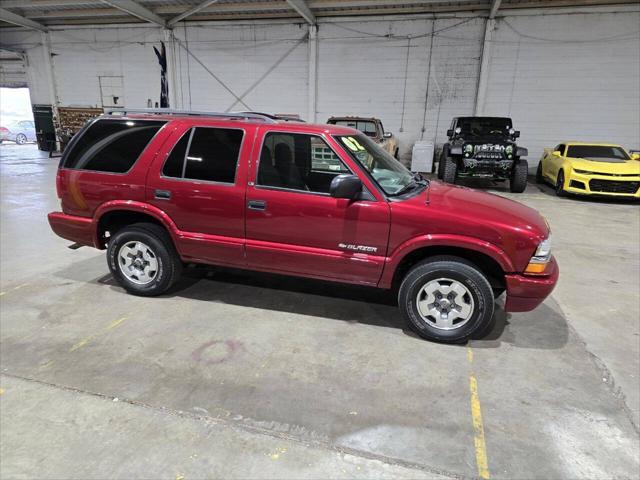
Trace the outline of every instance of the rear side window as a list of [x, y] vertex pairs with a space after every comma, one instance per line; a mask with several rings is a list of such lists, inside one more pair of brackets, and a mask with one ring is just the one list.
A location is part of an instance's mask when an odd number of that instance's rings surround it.
[[186, 132], [176, 144], [163, 167], [162, 176], [207, 181], [234, 184], [236, 171], [243, 135], [243, 130], [205, 127], [196, 127]]
[[89, 170], [114, 173], [124, 173], [130, 170], [146, 147], [154, 136], [166, 122], [160, 121], [136, 120], [98, 120], [91, 125], [73, 145], [64, 162], [63, 167], [73, 169]]

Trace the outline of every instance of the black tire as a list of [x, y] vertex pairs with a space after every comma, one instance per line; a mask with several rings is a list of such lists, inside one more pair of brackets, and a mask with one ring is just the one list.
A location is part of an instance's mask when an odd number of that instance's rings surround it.
[[544, 179], [542, 171], [542, 160], [540, 160], [536, 172], [536, 181], [538, 184], [542, 184], [544, 183]]
[[510, 182], [510, 191], [513, 193], [521, 193], [525, 191], [527, 185], [528, 167], [528, 163], [525, 159], [520, 159], [515, 162], [512, 170]]
[[[419, 263], [412, 268], [403, 279], [399, 289], [398, 302], [403, 315], [413, 330], [424, 339], [446, 342], [461, 342], [476, 334], [489, 331], [493, 322], [494, 302], [493, 290], [485, 276], [471, 263], [461, 258], [452, 256], [436, 256]], [[430, 282], [445, 282], [455, 281], [463, 285], [467, 291], [464, 296], [472, 306], [470, 316], [465, 320], [457, 322], [459, 327], [452, 323], [452, 328], [447, 330], [435, 326], [422, 316], [418, 308], [418, 296], [423, 294], [422, 288]]]
[[[113, 276], [123, 288], [132, 294], [142, 296], [157, 296], [167, 291], [180, 277], [183, 265], [169, 235], [163, 227], [149, 223], [137, 223], [126, 227], [116, 232], [108, 242], [107, 255], [108, 266]], [[157, 264], [157, 268], [151, 281], [143, 284], [136, 282], [123, 273], [123, 267], [119, 255], [121, 248], [132, 242], [140, 242], [149, 249]]]
[[563, 170], [560, 170], [557, 176], [555, 188], [555, 192], [558, 197], [562, 197], [566, 196], [566, 192], [564, 189], [564, 185], [565, 179]]
[[20, 134], [17, 134], [15, 142], [17, 143], [15, 144], [21, 145], [25, 144], [27, 141], [27, 136], [22, 133], [18, 133]]
[[447, 183], [454, 184], [457, 176], [457, 164], [455, 160], [448, 156], [443, 159], [442, 178], [443, 182]]
[[399, 149], [396, 149], [394, 153], [394, 158], [397, 160], [399, 160]]

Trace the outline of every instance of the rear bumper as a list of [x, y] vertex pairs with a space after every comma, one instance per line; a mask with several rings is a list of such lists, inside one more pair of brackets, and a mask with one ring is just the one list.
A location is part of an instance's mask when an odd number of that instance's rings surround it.
[[553, 290], [557, 282], [559, 275], [559, 268], [555, 259], [553, 256], [549, 268], [550, 274], [543, 276], [532, 276], [517, 274], [506, 275], [507, 295], [505, 306], [505, 311], [510, 312], [524, 312], [533, 310], [543, 302], [550, 294]]
[[48, 221], [54, 233], [63, 238], [82, 245], [96, 247], [95, 230], [92, 218], [88, 218], [64, 214], [63, 212], [52, 212], [48, 214]]

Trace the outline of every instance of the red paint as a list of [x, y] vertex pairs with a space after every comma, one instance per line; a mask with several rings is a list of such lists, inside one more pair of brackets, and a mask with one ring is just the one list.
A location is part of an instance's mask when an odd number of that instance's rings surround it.
[[[183, 260], [289, 274], [321, 279], [390, 288], [397, 267], [407, 255], [416, 250], [432, 247], [456, 247], [482, 253], [494, 259], [504, 272], [507, 286], [507, 311], [523, 311], [533, 309], [550, 293], [559, 276], [555, 260], [548, 276], [531, 278], [522, 274], [537, 246], [548, 234], [548, 226], [535, 210], [495, 195], [432, 181], [426, 191], [402, 201], [389, 201], [377, 187], [335, 140], [332, 135], [354, 134], [354, 130], [346, 127], [297, 123], [268, 123], [196, 117], [153, 116], [168, 122], [153, 139], [130, 172], [121, 175], [60, 168], [56, 183], [63, 211], [49, 214], [50, 227], [60, 236], [81, 244], [103, 248], [97, 238], [97, 226], [102, 215], [113, 210], [129, 210], [150, 215], [167, 228]], [[375, 200], [354, 202], [310, 193], [261, 188], [255, 184], [262, 139], [270, 130], [321, 135], [353, 172], [357, 173]], [[191, 126], [217, 126], [245, 130], [234, 185], [163, 178], [161, 168], [174, 145]], [[249, 200], [264, 200], [269, 206], [264, 212], [245, 208]], [[340, 247], [341, 243], [374, 247], [376, 252], [356, 252]], [[156, 189], [172, 191], [171, 200], [156, 200], [153, 195]]]

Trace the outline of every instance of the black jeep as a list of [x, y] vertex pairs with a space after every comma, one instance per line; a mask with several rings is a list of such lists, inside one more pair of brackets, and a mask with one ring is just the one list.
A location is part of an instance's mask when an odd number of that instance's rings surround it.
[[516, 193], [524, 192], [527, 183], [528, 163], [523, 157], [528, 155], [528, 150], [522, 147], [518, 147], [515, 142], [521, 133], [512, 129], [512, 122], [510, 118], [502, 117], [458, 117], [453, 119], [451, 126], [447, 133], [449, 140], [443, 147], [438, 166], [438, 177], [447, 183], [454, 183], [458, 177], [478, 177], [489, 178], [499, 181], [510, 180], [510, 191]]

